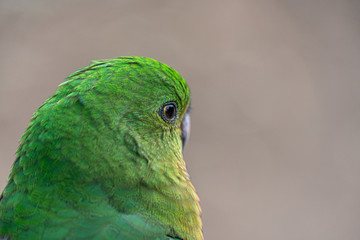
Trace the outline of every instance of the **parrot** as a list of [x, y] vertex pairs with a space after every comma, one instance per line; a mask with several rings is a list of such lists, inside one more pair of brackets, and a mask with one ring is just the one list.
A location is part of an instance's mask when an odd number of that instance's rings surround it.
[[92, 61], [92, 64], [76, 71], [57, 87], [57, 91], [44, 102], [34, 113], [26, 130], [21, 139], [7, 183], [0, 197], [0, 239], [109, 239], [132, 240], [203, 240], [201, 213], [198, 195], [190, 180], [183, 157], [183, 149], [190, 132], [190, 89], [181, 75], [172, 68], [161, 62], [145, 57], [128, 56], [109, 59]]

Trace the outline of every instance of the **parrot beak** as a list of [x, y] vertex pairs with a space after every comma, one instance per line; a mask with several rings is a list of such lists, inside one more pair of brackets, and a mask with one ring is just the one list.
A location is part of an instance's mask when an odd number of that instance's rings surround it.
[[184, 116], [183, 120], [181, 124], [181, 129], [182, 133], [181, 135], [182, 145], [183, 150], [185, 146], [188, 139], [189, 139], [190, 133], [191, 122], [190, 119], [190, 114], [188, 111]]

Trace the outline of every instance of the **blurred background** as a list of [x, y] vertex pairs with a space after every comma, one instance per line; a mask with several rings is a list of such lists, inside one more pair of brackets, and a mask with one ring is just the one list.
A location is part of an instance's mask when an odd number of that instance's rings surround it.
[[0, 0], [0, 192], [4, 188], [20, 138], [33, 113], [67, 76], [78, 68], [88, 65], [91, 60], [133, 55], [152, 57], [173, 67], [184, 76], [192, 89], [192, 134], [185, 152], [185, 158], [192, 181], [199, 194], [203, 211], [204, 235], [206, 240], [225, 239], [273, 240], [285, 239], [298, 240], [356, 240], [360, 239], [360, 44], [360, 1], [354, 0], [180, 0], [76, 0]]

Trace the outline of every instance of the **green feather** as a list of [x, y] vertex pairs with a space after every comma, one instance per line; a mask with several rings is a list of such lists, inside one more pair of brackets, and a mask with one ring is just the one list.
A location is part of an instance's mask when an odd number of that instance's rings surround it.
[[[111, 239], [154, 240], [177, 239], [196, 240], [203, 239], [201, 230], [200, 209], [197, 196], [188, 176], [182, 154], [181, 123], [190, 103], [190, 91], [184, 79], [173, 69], [152, 59], [139, 57], [122, 57], [114, 59], [94, 61], [92, 65], [83, 68], [70, 75], [52, 96], [35, 112], [29, 125], [22, 138], [8, 183], [0, 199], [0, 236], [16, 239]], [[164, 120], [161, 114], [162, 108], [167, 102], [175, 102], [177, 106], [177, 114], [174, 121]]]

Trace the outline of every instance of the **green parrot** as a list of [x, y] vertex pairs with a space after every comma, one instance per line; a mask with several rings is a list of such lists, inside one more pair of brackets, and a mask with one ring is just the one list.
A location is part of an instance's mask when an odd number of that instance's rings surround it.
[[0, 239], [109, 239], [132, 240], [163, 240], [167, 239], [198, 240], [203, 239], [199, 200], [195, 190], [189, 179], [183, 158], [182, 150], [189, 133], [190, 123], [189, 115], [190, 91], [185, 81], [176, 71], [164, 64], [150, 58], [136, 57], [120, 57], [115, 59], [94, 61], [92, 65], [80, 69], [68, 77], [34, 114], [23, 136], [6, 186], [0, 198]]

